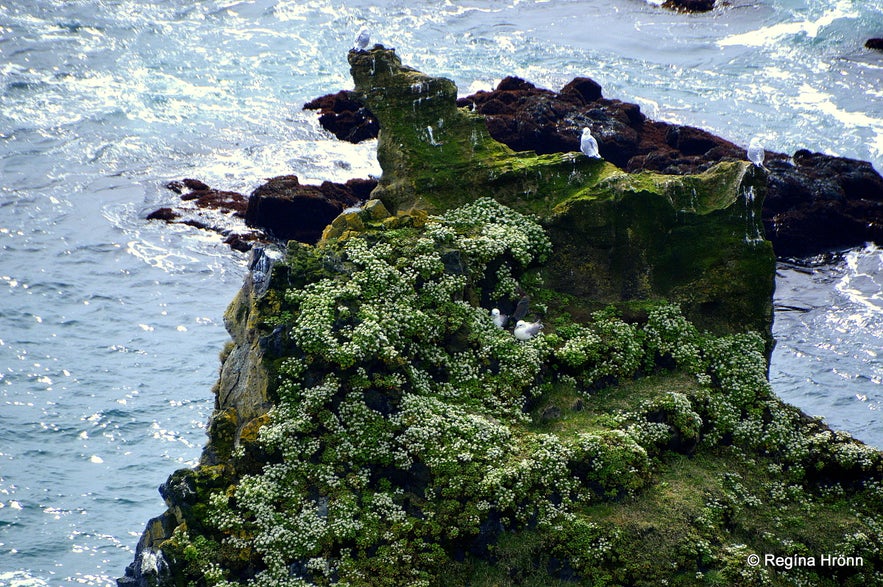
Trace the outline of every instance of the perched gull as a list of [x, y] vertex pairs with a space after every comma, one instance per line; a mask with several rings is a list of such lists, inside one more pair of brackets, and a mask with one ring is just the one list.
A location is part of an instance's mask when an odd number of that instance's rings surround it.
[[368, 30], [364, 27], [359, 33], [355, 41], [354, 49], [361, 51], [365, 50], [370, 42], [370, 38]]
[[514, 335], [516, 339], [523, 341], [529, 340], [535, 337], [543, 328], [542, 322], [526, 322], [522, 320], [519, 320], [516, 325], [514, 331]]
[[580, 149], [582, 153], [591, 158], [600, 158], [599, 150], [597, 141], [592, 135], [590, 129], [587, 127], [583, 127], [580, 145]]
[[753, 164], [759, 167], [764, 168], [763, 164], [765, 156], [764, 148], [759, 137], [755, 136], [750, 141], [747, 151], [747, 157]]
[[500, 328], [503, 329], [508, 321], [508, 316], [501, 313], [499, 309], [493, 308], [491, 311], [492, 320], [495, 325]]

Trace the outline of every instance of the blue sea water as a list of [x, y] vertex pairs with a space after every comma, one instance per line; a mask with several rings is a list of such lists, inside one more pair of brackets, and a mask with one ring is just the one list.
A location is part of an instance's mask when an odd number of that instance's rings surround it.
[[[591, 76], [603, 85], [605, 96], [637, 102], [652, 117], [706, 128], [741, 145], [760, 134], [769, 149], [791, 152], [801, 147], [870, 161], [883, 170], [883, 55], [862, 48], [865, 38], [883, 35], [883, 3], [864, 0], [735, 0], [707, 15], [673, 14], [642, 0], [480, 0], [454, 1], [226, 0], [0, 0], [0, 585], [111, 585], [130, 561], [145, 522], [165, 508], [155, 488], [176, 468], [196, 464], [212, 405], [218, 353], [227, 339], [221, 315], [242, 281], [246, 260], [215, 237], [192, 228], [145, 221], [146, 213], [176, 198], [162, 187], [169, 180], [195, 176], [218, 188], [247, 192], [274, 175], [294, 173], [307, 183], [379, 174], [372, 143], [353, 146], [333, 140], [300, 105], [314, 97], [351, 86], [345, 54], [361, 26], [372, 30], [372, 40], [396, 47], [405, 64], [454, 79], [463, 94], [490, 87], [510, 73], [556, 90], [576, 75]], [[878, 447], [883, 447], [883, 250], [871, 245], [848, 252], [840, 262], [811, 269], [782, 266], [779, 270], [772, 382], [781, 397]]]

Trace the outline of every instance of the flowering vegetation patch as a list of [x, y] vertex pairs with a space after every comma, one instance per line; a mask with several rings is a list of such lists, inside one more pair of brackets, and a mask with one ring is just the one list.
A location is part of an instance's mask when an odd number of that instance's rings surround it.
[[[163, 548], [184, 584], [345, 585], [555, 584], [560, 581], [599, 585], [655, 583], [653, 578], [680, 577], [684, 585], [709, 576], [723, 584], [773, 584], [792, 569], [750, 566], [744, 561], [760, 547], [781, 551], [789, 544], [809, 549], [809, 535], [770, 521], [757, 522], [767, 531], [747, 547], [734, 513], [765, 520], [767, 509], [801, 501], [808, 510], [847, 500], [856, 513], [836, 527], [864, 533], [866, 541], [834, 531], [830, 545], [867, 562], [845, 572], [856, 579], [880, 578], [880, 511], [871, 504], [883, 497], [880, 453], [835, 434], [774, 399], [767, 381], [764, 339], [754, 332], [718, 338], [698, 331], [672, 304], [656, 304], [641, 323], [626, 323], [612, 310], [596, 313], [585, 323], [561, 321], [526, 342], [493, 323], [486, 301], [542, 284], [524, 273], [539, 272], [553, 251], [543, 228], [533, 219], [484, 197], [408, 230], [374, 230], [288, 256], [289, 285], [270, 294], [277, 303], [264, 305], [262, 322], [283, 328], [278, 353], [271, 357], [273, 407], [252, 443], [240, 442], [229, 463], [229, 484], [213, 490], [199, 516], [200, 536], [191, 536], [189, 520]], [[670, 560], [649, 569], [623, 559], [633, 528], [614, 521], [614, 509], [657, 499], [673, 462], [707, 463], [723, 454], [746, 469], [748, 462], [763, 468], [764, 476], [726, 477], [721, 470], [708, 470], [705, 489]], [[840, 578], [844, 571], [818, 568], [795, 571], [798, 578]]]

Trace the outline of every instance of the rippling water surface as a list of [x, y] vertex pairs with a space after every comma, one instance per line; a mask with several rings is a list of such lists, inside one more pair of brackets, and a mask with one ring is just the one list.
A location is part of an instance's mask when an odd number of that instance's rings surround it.
[[[345, 55], [358, 28], [368, 26], [375, 41], [396, 47], [405, 64], [454, 79], [464, 94], [490, 86], [510, 73], [554, 89], [578, 75], [594, 77], [608, 96], [637, 102], [652, 117], [704, 127], [740, 144], [759, 133], [771, 149], [789, 152], [801, 147], [868, 160], [883, 169], [883, 55], [862, 49], [866, 37], [883, 35], [883, 8], [861, 0], [733, 0], [727, 8], [704, 15], [673, 14], [639, 0], [305, 1], [33, 0], [0, 3], [0, 585], [110, 585], [130, 560], [145, 521], [164, 509], [156, 488], [177, 467], [193, 465], [202, 446], [219, 352], [226, 339], [221, 314], [241, 282], [245, 260], [212, 237], [186, 227], [145, 222], [146, 212], [175, 199], [162, 185], [172, 179], [195, 176], [218, 188], [247, 192], [270, 176], [295, 172], [304, 181], [343, 180], [379, 172], [371, 143], [355, 146], [334, 141], [301, 106], [307, 100], [351, 85]], [[782, 397], [877, 446], [883, 446], [880, 420], [883, 316], [881, 251], [871, 246], [851, 252], [839, 263], [812, 270], [780, 267], [773, 384]]]

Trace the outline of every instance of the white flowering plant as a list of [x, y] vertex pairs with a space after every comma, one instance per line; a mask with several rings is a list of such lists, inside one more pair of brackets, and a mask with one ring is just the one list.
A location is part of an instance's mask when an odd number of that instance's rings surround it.
[[[715, 539], [737, 513], [761, 507], [760, 499], [797, 500], [818, 452], [827, 455], [824, 464], [867, 473], [880, 465], [879, 456], [838, 438], [801, 433], [798, 418], [771, 398], [763, 338], [750, 333], [719, 337], [697, 331], [675, 304], [653, 304], [643, 324], [625, 322], [613, 309], [594, 313], [588, 321], [551, 322], [548, 332], [523, 342], [495, 324], [481, 300], [516, 296], [528, 281], [538, 288], [541, 279], [522, 279], [551, 255], [550, 241], [537, 221], [486, 198], [428, 220], [424, 228], [401, 231], [372, 230], [311, 250], [300, 248], [289, 257], [287, 288], [267, 294], [260, 322], [282, 328], [281, 353], [267, 359], [272, 371], [271, 408], [255, 440], [264, 461], [233, 474], [224, 488], [213, 487], [199, 520], [212, 539], [178, 533], [177, 543], [195, 584], [228, 585], [234, 580], [255, 585], [443, 585], [459, 557], [490, 557], [503, 537], [524, 531], [541, 537], [543, 547], [533, 555], [562, 561], [587, 583], [630, 584], [636, 576], [625, 574], [618, 554], [626, 535], [616, 524], [589, 519], [588, 510], [642, 499], [671, 455], [732, 446], [733, 453], [775, 459], [777, 480], [758, 493], [732, 476], [721, 494], [708, 497], [693, 520], [682, 563], [693, 580], [714, 565], [730, 574], [745, 552]], [[688, 384], [629, 401], [628, 408], [600, 409], [598, 395], [627, 381], [677, 372]], [[549, 412], [548, 422], [538, 421], [535, 408], [557, 394], [580, 396], [571, 413]], [[239, 446], [228, 465], [235, 470], [255, 451]], [[868, 493], [880, 495], [880, 484], [868, 484]]]

